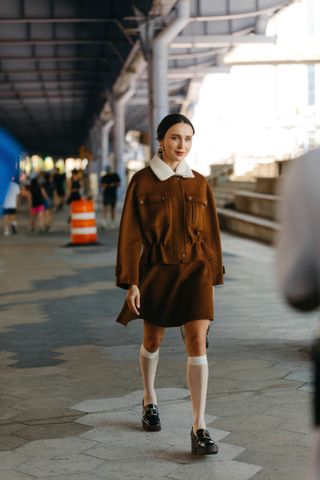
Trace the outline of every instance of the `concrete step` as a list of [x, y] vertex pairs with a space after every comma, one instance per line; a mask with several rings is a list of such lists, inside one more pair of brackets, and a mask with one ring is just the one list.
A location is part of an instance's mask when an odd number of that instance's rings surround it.
[[220, 208], [218, 206], [217, 210], [221, 229], [238, 235], [257, 240], [270, 244], [274, 243], [280, 227], [279, 223], [269, 220], [230, 209]]
[[277, 220], [278, 216], [279, 202], [281, 201], [281, 197], [276, 195], [265, 194], [253, 192], [245, 191], [236, 191], [235, 194], [235, 208], [237, 211], [260, 217], [272, 220]]
[[240, 190], [255, 191], [255, 187], [256, 183], [255, 181], [235, 181], [237, 180], [232, 181], [228, 180], [230, 181], [222, 182], [215, 185], [214, 190], [233, 191]]
[[215, 185], [213, 189], [214, 191], [217, 206], [222, 208], [231, 206], [234, 207], [235, 205], [235, 201], [236, 193], [240, 190], [244, 189], [246, 191], [254, 191], [255, 187], [255, 182], [229, 181], [222, 184]]
[[235, 194], [234, 192], [226, 191], [219, 191], [215, 192], [216, 205], [219, 207], [223, 208], [227, 206], [232, 204], [234, 207], [235, 203]]
[[278, 193], [279, 189], [281, 186], [282, 179], [279, 177], [257, 177], [256, 180], [256, 192], [259, 193], [263, 193], [272, 195], [276, 195]]

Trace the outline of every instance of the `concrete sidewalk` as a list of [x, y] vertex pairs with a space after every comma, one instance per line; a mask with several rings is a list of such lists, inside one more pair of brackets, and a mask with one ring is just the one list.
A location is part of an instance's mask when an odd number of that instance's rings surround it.
[[54, 479], [58, 480], [187, 479], [244, 480], [303, 480], [308, 456], [311, 394], [309, 351], [316, 316], [301, 316], [283, 306], [275, 285], [273, 267], [273, 248], [223, 234], [224, 259], [227, 273], [225, 286], [216, 288], [216, 320], [210, 331], [209, 361], [210, 375], [207, 408], [209, 429], [221, 448], [218, 456], [194, 458], [190, 454], [191, 404], [186, 382], [186, 356], [178, 328], [168, 330], [161, 352], [156, 385], [163, 428], [160, 433], [146, 433], [140, 428], [141, 381], [138, 362], [138, 353], [142, 336], [142, 324], [137, 320], [126, 328], [113, 322], [125, 298], [125, 292], [114, 286], [114, 263], [118, 230], [103, 231], [99, 238], [103, 246], [67, 249], [68, 229], [65, 215], [59, 215], [51, 233], [38, 235], [28, 233], [25, 216], [20, 217], [20, 233], [16, 236], [0, 237], [0, 406], [0, 480]]

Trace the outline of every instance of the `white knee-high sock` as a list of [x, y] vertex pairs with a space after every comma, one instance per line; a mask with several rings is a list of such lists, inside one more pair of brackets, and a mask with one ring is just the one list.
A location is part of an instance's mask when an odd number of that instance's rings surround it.
[[139, 361], [140, 359], [140, 367], [143, 379], [144, 385], [144, 404], [145, 406], [151, 403], [157, 404], [157, 400], [156, 395], [154, 388], [154, 383], [156, 372], [159, 356], [159, 349], [155, 352], [150, 352], [146, 350], [142, 343], [140, 350]]
[[192, 401], [193, 413], [194, 418], [193, 429], [194, 432], [201, 428], [206, 429], [205, 414], [208, 379], [208, 368], [207, 355], [200, 356], [188, 357], [187, 370], [187, 378]]

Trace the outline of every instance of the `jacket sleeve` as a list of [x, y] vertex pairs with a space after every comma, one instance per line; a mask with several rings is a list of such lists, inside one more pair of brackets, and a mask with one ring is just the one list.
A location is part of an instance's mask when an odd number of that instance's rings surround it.
[[139, 285], [139, 262], [142, 251], [142, 239], [138, 215], [137, 214], [137, 205], [135, 199], [135, 182], [133, 177], [127, 189], [121, 219], [118, 240], [116, 267], [116, 285], [121, 288], [127, 289], [132, 285]]
[[319, 197], [312, 200], [314, 194], [319, 191], [318, 184], [314, 185], [314, 178], [318, 179], [318, 175], [313, 175], [309, 169], [308, 158], [294, 161], [288, 174], [282, 190], [283, 200], [280, 211], [281, 229], [277, 242], [276, 256], [276, 265], [280, 290], [288, 303], [293, 307], [299, 310], [309, 311], [318, 307], [320, 303], [320, 289], [317, 268], [319, 256], [317, 252], [313, 231], [317, 229]]
[[223, 264], [220, 234], [219, 222], [214, 197], [211, 186], [207, 183], [207, 204], [204, 235], [205, 233], [205, 240], [210, 249], [213, 253], [213, 256], [208, 259], [210, 263], [212, 274], [212, 284], [215, 285], [223, 284], [224, 282], [223, 276], [225, 272]]

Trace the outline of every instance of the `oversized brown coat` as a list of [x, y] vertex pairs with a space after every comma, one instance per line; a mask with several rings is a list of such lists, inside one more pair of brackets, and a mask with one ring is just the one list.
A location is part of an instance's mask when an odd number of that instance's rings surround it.
[[[116, 285], [127, 290], [132, 285], [140, 285], [141, 270], [150, 265], [178, 265], [204, 261], [208, 267], [211, 285], [223, 284], [223, 269], [218, 219], [212, 190], [206, 179], [199, 173], [192, 170], [193, 178], [173, 175], [165, 180], [160, 181], [149, 166], [134, 174], [127, 190], [120, 225], [116, 265]], [[130, 315], [126, 303], [117, 321], [125, 324], [133, 318], [139, 318], [134, 314]], [[165, 275], [160, 270], [159, 275]], [[165, 302], [165, 298], [158, 301]]]

